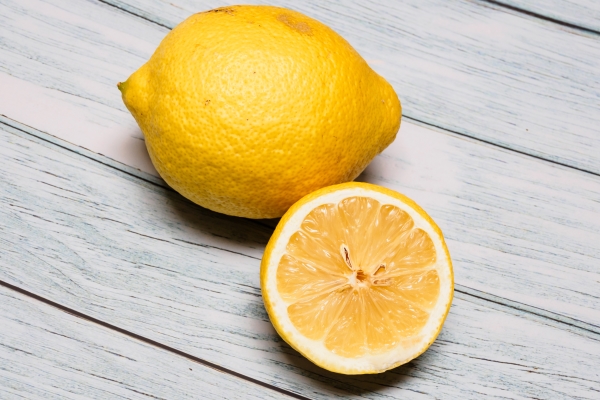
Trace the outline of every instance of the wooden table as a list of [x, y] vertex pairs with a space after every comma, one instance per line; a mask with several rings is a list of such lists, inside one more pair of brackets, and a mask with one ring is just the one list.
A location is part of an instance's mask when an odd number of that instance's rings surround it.
[[212, 399], [359, 398], [370, 399], [481, 398], [600, 399], [600, 3], [596, 0], [529, 0], [271, 1], [317, 18], [343, 35], [395, 88], [403, 102], [404, 118], [398, 138], [358, 179], [387, 186], [411, 196], [433, 216], [446, 235], [455, 266], [456, 288], [452, 309], [440, 337], [424, 355], [406, 365], [380, 375], [348, 377], [323, 371], [303, 358], [276, 336], [262, 305], [258, 272], [263, 249], [273, 229], [273, 221], [244, 220], [212, 213], [185, 200], [162, 181], [150, 164], [139, 129], [125, 108], [115, 86], [147, 60], [166, 33], [189, 14], [228, 3], [209, 0], [0, 0], [0, 399], [14, 399]]

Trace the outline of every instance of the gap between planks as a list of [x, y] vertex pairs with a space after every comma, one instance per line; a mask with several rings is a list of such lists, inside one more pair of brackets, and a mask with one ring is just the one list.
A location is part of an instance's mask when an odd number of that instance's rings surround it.
[[[455, 283], [455, 292], [460, 293], [470, 298], [474, 298], [503, 307], [520, 311], [540, 317], [553, 325], [575, 330], [587, 336], [600, 339], [600, 326], [539, 308], [498, 296], [462, 285]], [[25, 134], [30, 135], [47, 142], [109, 167], [125, 173], [133, 177], [167, 189], [173, 190], [160, 178], [116, 161], [112, 159], [77, 146], [1, 115], [0, 116], [0, 123], [15, 129]], [[249, 221], [267, 227], [268, 222], [264, 223], [258, 220], [247, 219]], [[18, 289], [7, 283], [0, 281], [2, 285], [20, 290], [24, 293], [30, 293], [22, 289]], [[49, 303], [56, 304], [51, 301], [32, 294], [33, 296]], [[87, 316], [85, 318], [95, 319]]]
[[[600, 35], [600, 31], [588, 28], [575, 24], [548, 16], [516, 6], [504, 3], [504, 2], [492, 0], [478, 0], [484, 3], [488, 3], [498, 7], [500, 7], [519, 13], [523, 14], [546, 21], [570, 28], [597, 35]], [[110, 4], [104, 1], [98, 0], [106, 4]]]
[[[570, 28], [597, 35], [600, 35], [600, 31], [565, 21], [523, 8], [519, 7], [499, 1], [493, 0], [477, 0], [483, 3], [487, 3], [499, 7], [503, 8], [535, 18]], [[99, 2], [118, 9], [129, 14], [140, 18], [152, 23], [171, 30], [173, 27], [155, 20], [155, 19], [137, 13], [129, 9], [124, 8], [111, 2], [113, 0], [96, 0]]]
[[[0, 280], [0, 286], [57, 309], [75, 317], [118, 333], [133, 339], [168, 352], [177, 356], [182, 357], [203, 366], [248, 382], [289, 397], [301, 400], [310, 400], [310, 398], [301, 395], [278, 387], [243, 374], [234, 371], [175, 348], [98, 319], [90, 316], [21, 288]], [[580, 334], [594, 340], [600, 341], [600, 335], [589, 335], [589, 332], [583, 332], [575, 330], [570, 330], [574, 333]], [[490, 301], [468, 293], [467, 297], [476, 297], [482, 299], [489, 305]], [[458, 294], [464, 292], [457, 290]], [[563, 321], [554, 320], [563, 323]]]
[[172, 347], [148, 338], [95, 318], [28, 291], [0, 280], [0, 286], [4, 287], [36, 300], [79, 318], [111, 330], [177, 355], [188, 359], [202, 365], [220, 372], [228, 374], [263, 387], [299, 400], [311, 400], [308, 398], [300, 395], [277, 387], [210, 362]]
[[0, 286], [0, 329], [0, 398], [20, 398], [44, 400], [84, 399], [146, 399], [151, 398], [160, 400], [202, 398], [228, 400], [282, 400], [294, 398], [282, 393], [265, 389], [264, 385], [258, 385], [165, 350], [94, 323], [17, 291]]
[[480, 138], [472, 136], [456, 131], [433, 124], [413, 118], [409, 116], [403, 115], [402, 118], [410, 120], [416, 124], [448, 134], [470, 139], [474, 141], [519, 154], [552, 164], [600, 177], [600, 173], [586, 170], [581, 168], [557, 161], [548, 159], [509, 147]]

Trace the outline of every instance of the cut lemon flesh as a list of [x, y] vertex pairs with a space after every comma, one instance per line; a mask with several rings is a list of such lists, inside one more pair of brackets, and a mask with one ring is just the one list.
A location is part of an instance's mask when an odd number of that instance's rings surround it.
[[306, 196], [293, 206], [280, 221], [265, 251], [261, 267], [261, 285], [266, 308], [277, 331], [285, 341], [316, 364], [331, 371], [349, 374], [378, 373], [405, 363], [423, 353], [438, 335], [450, 307], [453, 293], [453, 275], [450, 257], [441, 232], [431, 218], [415, 203], [401, 194], [379, 186], [354, 182], [325, 188]]

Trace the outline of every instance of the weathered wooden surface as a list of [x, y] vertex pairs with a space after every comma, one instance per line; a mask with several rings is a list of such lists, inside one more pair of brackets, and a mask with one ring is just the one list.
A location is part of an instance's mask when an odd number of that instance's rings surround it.
[[[597, 198], [600, 191], [600, 180], [596, 177], [504, 151], [456, 136], [419, 128], [405, 121], [397, 142], [369, 168], [362, 178], [394, 188], [413, 197], [434, 216], [450, 240], [452, 254], [457, 265], [457, 283], [476, 289], [596, 324], [600, 319], [596, 309], [600, 300], [595, 282], [599, 272], [597, 266], [600, 253]], [[12, 88], [9, 94], [0, 95], [0, 112], [7, 110], [19, 120], [152, 173], [140, 135], [130, 115], [125, 111], [114, 83], [144, 61], [167, 30], [108, 6], [84, 2], [71, 8], [26, 2], [12, 5], [3, 15], [13, 15], [14, 29], [21, 35], [20, 56], [13, 52], [5, 52], [6, 59], [22, 66], [18, 71], [31, 84], [0, 73], [1, 83]], [[42, 88], [38, 85], [78, 89], [77, 96]], [[94, 20], [93, 31], [86, 27], [90, 19]], [[27, 60], [26, 54], [35, 55], [35, 61]], [[100, 82], [95, 85], [90, 76]]]
[[150, 160], [141, 132], [132, 117], [124, 112], [86, 99], [36, 85], [30, 82], [0, 72], [0, 85], [7, 94], [3, 96], [0, 93], [0, 115], [9, 115], [13, 120], [20, 121], [78, 146], [106, 156], [125, 164], [158, 177], [157, 173]]
[[285, 395], [233, 376], [213, 369], [81, 319], [1, 286], [0, 287], [0, 398], [45, 399], [200, 399], [291, 399]]
[[[379, 1], [366, 6], [359, 2], [295, 2], [288, 0], [270, 1], [266, 3], [294, 8], [327, 23], [349, 40], [373, 66], [394, 85], [403, 101], [405, 116], [523, 152], [600, 174], [600, 137], [598, 133], [600, 100], [600, 89], [597, 72], [600, 68], [600, 36], [568, 28], [483, 1], [443, 0]], [[2, 0], [3, 30], [0, 68], [10, 74], [124, 110], [114, 86], [116, 81], [123, 80], [147, 59], [167, 30], [107, 5], [111, 4], [170, 28], [192, 13], [225, 4], [221, 1], [106, 0], [101, 3], [57, 0]]]
[[[100, 1], [0, 0], [0, 115], [0, 137], [0, 279], [66, 306], [256, 380], [311, 398], [598, 398], [600, 379], [597, 366], [600, 355], [600, 219], [600, 177], [502, 149], [497, 145], [600, 173], [600, 135], [598, 130], [600, 35], [593, 34], [598, 6], [588, 0], [502, 2], [587, 29], [579, 30], [494, 5], [495, 1], [355, 2], [277, 2], [322, 20], [344, 35], [399, 90], [407, 116], [459, 133], [432, 129], [404, 122], [398, 141], [375, 161], [360, 178], [404, 192], [425, 207], [445, 231], [455, 265], [459, 291], [441, 336], [427, 353], [405, 366], [379, 376], [344, 377], [321, 370], [302, 358], [276, 335], [261, 304], [257, 267], [274, 222], [236, 219], [209, 212], [191, 204], [166, 187], [150, 166], [139, 129], [126, 111], [114, 86], [144, 62], [170, 28], [191, 12], [223, 5], [220, 1], [104, 0]], [[277, 398], [279, 393], [194, 363], [161, 347], [153, 347], [0, 288], [0, 398], [89, 398], [140, 397]], [[77, 146], [85, 147], [127, 164], [123, 165]], [[490, 145], [463, 136], [470, 136], [496, 144]]]
[[[404, 128], [396, 143], [373, 162], [360, 179], [381, 184], [406, 193], [425, 207], [442, 227], [448, 240], [455, 267], [457, 284], [599, 325], [600, 317], [596, 311], [599, 306], [597, 282], [598, 276], [597, 262], [600, 257], [599, 221], [595, 217], [600, 211], [600, 205], [595, 201], [600, 195], [600, 182], [596, 177], [500, 150], [411, 125]], [[233, 251], [248, 254], [246, 248], [231, 244]], [[19, 197], [27, 198], [38, 190], [33, 188]], [[60, 168], [61, 158], [57, 159], [51, 168]], [[242, 226], [252, 225], [240, 219]], [[18, 180], [15, 184], [21, 185], [26, 181]], [[127, 197], [126, 188], [121, 196]]]
[[314, 366], [282, 342], [274, 331], [264, 310], [260, 295], [258, 269], [263, 247], [271, 230], [262, 223], [223, 216], [197, 207], [170, 190], [148, 182], [8, 127], [2, 127], [0, 141], [5, 144], [0, 150], [2, 193], [0, 248], [0, 279], [81, 312], [251, 377], [310, 398], [344, 397], [350, 394], [365, 398], [408, 397], [480, 398], [483, 392], [490, 397], [594, 398], [597, 393], [590, 389], [600, 384], [596, 365], [600, 352], [600, 335], [558, 324], [469, 296], [458, 295], [440, 338], [426, 354], [408, 365], [379, 376], [347, 377], [329, 373]]
[[596, 0], [496, 0], [490, 2], [506, 5], [532, 13], [542, 18], [546, 18], [585, 29], [600, 34], [600, 3]]

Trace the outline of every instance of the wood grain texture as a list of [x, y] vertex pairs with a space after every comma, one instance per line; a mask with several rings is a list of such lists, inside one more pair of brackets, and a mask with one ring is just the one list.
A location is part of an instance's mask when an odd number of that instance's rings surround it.
[[600, 3], [595, 0], [501, 0], [492, 2], [513, 7], [551, 19], [563, 22], [567, 24], [577, 26], [596, 33], [600, 33]]
[[[600, 137], [598, 133], [600, 100], [600, 86], [597, 72], [600, 68], [600, 36], [578, 31], [485, 2], [458, 0], [415, 0], [400, 2], [382, 0], [365, 5], [357, 1], [318, 2], [314, 1], [296, 2], [289, 0], [257, 1], [296, 9], [329, 25], [345, 37], [371, 63], [374, 68], [393, 84], [403, 102], [405, 116], [532, 155], [600, 174]], [[105, 0], [111, 4], [167, 27], [173, 27], [192, 13], [235, 2], [231, 1], [198, 0]], [[47, 48], [36, 49], [35, 59], [57, 61], [60, 55]], [[18, 7], [22, 15], [36, 14], [33, 0], [28, 0]], [[109, 57], [127, 44], [124, 37], [111, 52], [105, 53], [103, 63], [108, 63]], [[25, 76], [8, 61], [3, 68], [19, 77]], [[9, 36], [13, 42], [28, 41], [11, 28]], [[113, 78], [110, 87], [118, 80], [124, 80], [134, 69]], [[66, 7], [71, 12], [79, 12], [80, 3]], [[90, 14], [96, 24], [101, 15]], [[118, 95], [112, 94], [115, 103], [119, 102]], [[80, 93], [91, 89], [75, 89]]]
[[120, 111], [92, 101], [40, 86], [4, 73], [0, 72], [0, 86], [7, 95], [0, 97], [0, 114], [10, 115], [12, 119], [22, 121], [54, 136], [96, 153], [105, 155], [115, 160], [155, 176], [159, 176], [150, 160], [141, 131], [131, 117]]
[[[2, 137], [1, 164], [0, 258], [2, 278], [75, 308], [261, 380], [315, 398], [341, 397], [350, 393], [362, 398], [423, 397], [595, 398], [599, 378], [593, 366], [598, 357], [598, 342], [576, 330], [566, 331], [532, 317], [459, 296], [441, 338], [427, 354], [405, 367], [378, 377], [345, 378], [317, 369], [280, 341], [274, 333], [262, 308], [256, 268], [270, 230], [262, 224], [215, 215], [192, 205], [172, 192], [39, 142], [15, 131]], [[397, 144], [378, 159], [361, 178], [406, 192], [427, 208], [445, 230], [457, 268], [457, 279], [464, 284], [598, 324], [598, 204], [599, 187], [597, 178], [442, 133], [408, 125]], [[83, 129], [109, 124], [108, 135], [121, 123], [132, 126], [113, 86], [119, 66], [144, 59], [166, 30], [93, 2], [4, 2], [2, 12], [1, 69], [32, 83], [66, 92], [59, 100], [73, 103], [62, 119], [81, 114], [91, 118], [69, 130], [75, 139], [78, 126]], [[337, 10], [308, 5], [324, 15], [336, 16]], [[544, 102], [536, 118], [545, 118], [548, 108]], [[374, 22], [357, 30], [367, 36]], [[385, 69], [390, 65], [371, 59], [375, 67]], [[584, 120], [584, 136], [589, 130], [590, 113]], [[434, 73], [433, 85], [444, 81]], [[387, 54], [380, 49], [374, 46], [373, 54]], [[581, 109], [589, 112], [589, 101]], [[569, 151], [568, 140], [561, 144]], [[488, 115], [488, 122], [499, 123]]]
[[[260, 294], [258, 270], [262, 251], [272, 229], [258, 222], [228, 217], [207, 211], [190, 203], [169, 189], [142, 180], [11, 128], [0, 129], [0, 188], [0, 279], [81, 312], [251, 377], [310, 398], [323, 399], [347, 397], [376, 399], [395, 398], [475, 398], [590, 398], [597, 398], [599, 378], [595, 365], [600, 354], [600, 335], [588, 333], [468, 296], [457, 295], [442, 334], [430, 350], [413, 362], [385, 374], [373, 376], [346, 377], [320, 370], [283, 343], [274, 331], [264, 310]], [[552, 167], [558, 176], [562, 170]]]
[[[408, 124], [403, 126], [402, 133], [395, 143], [373, 162], [359, 179], [383, 185], [407, 194], [418, 202], [434, 217], [445, 233], [455, 265], [456, 282], [460, 285], [591, 323], [599, 329], [600, 317], [596, 311], [600, 305], [597, 282], [599, 278], [598, 263], [600, 256], [600, 222], [596, 217], [600, 211], [600, 179], [587, 174], [541, 162], [519, 155]], [[260, 253], [249, 253], [242, 246], [234, 251], [260, 258]]]
[[73, 316], [4, 287], [0, 287], [0, 398], [5, 399], [149, 399], [290, 399], [290, 397], [196, 363]]
[[34, 126], [71, 142], [131, 165], [144, 171], [156, 174], [145, 149], [141, 132], [122, 103], [116, 84], [118, 76], [124, 76], [141, 65], [150, 55], [167, 30], [128, 15], [85, 2], [72, 2], [78, 12], [68, 11], [69, 3], [57, 1], [55, 5], [42, 2], [26, 2], [0, 3], [0, 88], [0, 113]]
[[[598, 325], [600, 317], [596, 311], [600, 298], [597, 287], [599, 250], [598, 203], [600, 182], [596, 177], [554, 166], [459, 137], [417, 127], [405, 121], [396, 143], [377, 159], [362, 178], [396, 189], [413, 197], [435, 217], [449, 239], [456, 266], [458, 284]], [[34, 83], [10, 83], [21, 90], [0, 94], [0, 105], [37, 127], [85, 146], [112, 143], [108, 147], [95, 150], [140, 168], [149, 163], [133, 119], [124, 109], [117, 90], [111, 85], [129, 68], [148, 57], [155, 44], [167, 30], [111, 7], [92, 2], [78, 2], [69, 7], [28, 0], [22, 3], [5, 3], [2, 13], [6, 21], [13, 21], [13, 31], [18, 32], [23, 54], [35, 54], [35, 64], [15, 55], [0, 60], [19, 59], [24, 69], [17, 72]], [[66, 82], [80, 82], [77, 96], [39, 86], [59, 87]], [[18, 104], [25, 104], [29, 99], [36, 106], [35, 113], [12, 106], [13, 98], [19, 98]], [[106, 86], [90, 84], [92, 78], [102, 80]], [[85, 27], [92, 16], [95, 22], [92, 30]]]

